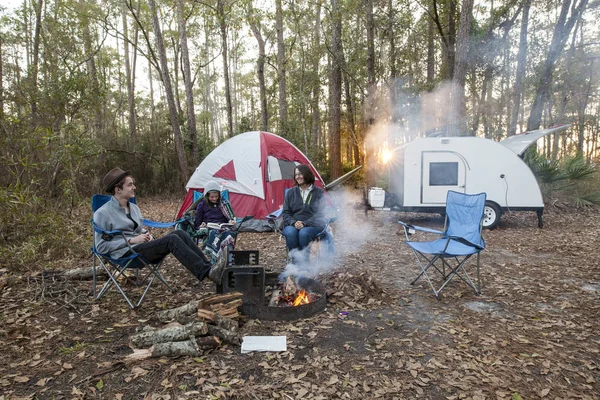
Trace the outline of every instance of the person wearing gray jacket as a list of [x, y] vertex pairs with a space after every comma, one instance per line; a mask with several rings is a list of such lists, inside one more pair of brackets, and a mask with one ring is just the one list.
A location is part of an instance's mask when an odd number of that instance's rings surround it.
[[154, 239], [149, 231], [143, 228], [143, 219], [140, 209], [136, 204], [132, 204], [129, 200], [135, 197], [136, 188], [130, 171], [124, 171], [119, 168], [114, 168], [104, 178], [102, 183], [107, 193], [112, 194], [112, 198], [95, 212], [93, 216], [94, 224], [104, 231], [121, 230], [125, 235], [108, 235], [95, 232], [96, 247], [99, 252], [108, 255], [113, 258], [119, 258], [129, 255], [133, 252], [140, 254], [148, 263], [154, 263], [159, 261], [170, 253], [200, 281], [207, 277], [219, 284], [229, 256], [225, 248], [212, 267], [204, 254], [186, 232], [179, 230], [175, 230], [159, 239]]

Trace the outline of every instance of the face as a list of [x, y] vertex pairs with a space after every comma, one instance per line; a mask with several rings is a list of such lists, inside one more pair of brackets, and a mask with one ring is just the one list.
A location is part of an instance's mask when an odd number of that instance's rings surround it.
[[129, 176], [125, 178], [125, 181], [122, 188], [116, 187], [115, 190], [115, 195], [117, 195], [120, 197], [129, 199], [135, 197], [135, 192], [136, 188], [134, 184], [134, 181], [132, 177]]
[[301, 185], [305, 184], [304, 178], [302, 174], [298, 169], [295, 169], [294, 172], [294, 177], [297, 184], [301, 186]]
[[218, 192], [214, 191], [210, 191], [212, 192], [209, 192], [207, 197], [210, 202], [215, 203], [218, 201], [220, 196]]

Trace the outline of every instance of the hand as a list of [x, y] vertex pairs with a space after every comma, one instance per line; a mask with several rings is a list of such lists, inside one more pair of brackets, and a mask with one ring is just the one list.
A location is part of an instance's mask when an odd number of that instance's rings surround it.
[[206, 222], [202, 222], [199, 227], [201, 228], [206, 227]]
[[299, 230], [303, 228], [304, 227], [304, 223], [301, 221], [297, 221], [294, 223], [294, 227]]
[[232, 219], [230, 220], [229, 221], [230, 224], [234, 224], [237, 222], [233, 219]]
[[154, 239], [150, 233], [145, 233], [134, 237], [131, 239], [129, 241], [130, 244], [136, 244], [148, 242]]

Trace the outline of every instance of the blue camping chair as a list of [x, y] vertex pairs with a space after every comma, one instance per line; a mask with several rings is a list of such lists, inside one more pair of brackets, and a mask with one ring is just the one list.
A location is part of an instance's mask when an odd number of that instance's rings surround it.
[[[414, 284], [420, 277], [425, 277], [435, 295], [439, 300], [440, 293], [454, 277], [458, 277], [475, 290], [476, 294], [481, 294], [480, 273], [480, 252], [485, 249], [485, 243], [482, 237], [482, 220], [484, 212], [486, 197], [485, 193], [471, 195], [448, 190], [446, 204], [446, 217], [443, 231], [436, 230], [412, 225], [399, 221], [404, 228], [407, 246], [410, 246], [417, 259], [421, 272], [410, 284]], [[409, 235], [414, 234], [416, 230], [441, 235], [438, 240], [419, 242], [410, 241]], [[477, 285], [475, 284], [465, 269], [467, 261], [476, 254]], [[429, 272], [432, 267], [443, 276], [443, 282], [437, 290], [429, 276]]]
[[[96, 245], [95, 235], [93, 234], [93, 245], [91, 249], [93, 256], [93, 296], [96, 301], [106, 294], [109, 289], [113, 286], [118, 290], [132, 309], [140, 306], [147, 293], [156, 278], [165, 285], [172, 292], [176, 292], [166, 281], [160, 271], [163, 259], [156, 263], [150, 263], [139, 254], [128, 244], [131, 254], [128, 256], [116, 259], [109, 256], [98, 251]], [[125, 292], [119, 282], [129, 270], [135, 272], [135, 282], [136, 286], [146, 285], [145, 289], [135, 304]], [[111, 196], [97, 194], [92, 197], [92, 211], [93, 213], [110, 200]], [[108, 275], [108, 279], [98, 293], [96, 286], [97, 276], [96, 267], [98, 263]], [[143, 225], [154, 228], [168, 228], [173, 226], [182, 221], [168, 222], [155, 222], [144, 218]], [[97, 226], [92, 219], [93, 233], [110, 236], [125, 235], [122, 231], [115, 230], [111, 231], [106, 231]], [[140, 279], [140, 271], [144, 267], [148, 272]], [[130, 202], [135, 203], [135, 199], [131, 199]]]

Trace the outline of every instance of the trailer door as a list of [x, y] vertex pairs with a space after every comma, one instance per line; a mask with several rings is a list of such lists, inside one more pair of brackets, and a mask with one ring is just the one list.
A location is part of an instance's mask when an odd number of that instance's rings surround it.
[[445, 151], [424, 151], [422, 155], [421, 199], [421, 204], [445, 204], [447, 192], [449, 190], [465, 193], [467, 164], [465, 159], [459, 154], [455, 152]]

